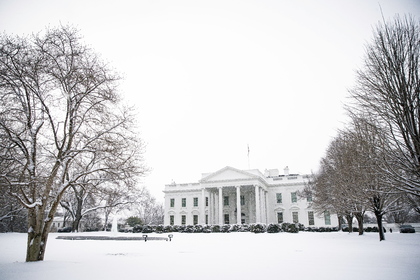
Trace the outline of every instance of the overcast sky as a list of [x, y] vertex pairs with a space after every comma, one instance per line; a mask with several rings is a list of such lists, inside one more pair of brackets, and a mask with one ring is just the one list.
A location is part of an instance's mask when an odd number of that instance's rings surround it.
[[[354, 84], [354, 71], [363, 64], [364, 46], [372, 39], [372, 29], [381, 19], [381, 9], [385, 18], [390, 20], [396, 13], [420, 16], [420, 0], [362, 0], [340, 1], [336, 0], [254, 1], [175, 1], [142, 1], [98, 1], [78, 0], [66, 1], [42, 1], [0, 0], [0, 31], [21, 35], [41, 31], [48, 26], [70, 24], [80, 29], [85, 41], [89, 45], [124, 76], [120, 89], [125, 101], [136, 106], [139, 112], [138, 121], [142, 139], [147, 143], [146, 162], [153, 172], [143, 180], [153, 194], [162, 202], [164, 186], [173, 180], [177, 183], [198, 182], [202, 173], [213, 172], [227, 166], [243, 169], [265, 169], [290, 167], [290, 173], [308, 173], [316, 171], [330, 141], [345, 124], [344, 104], [349, 90]], [[248, 144], [250, 150], [248, 162]]]

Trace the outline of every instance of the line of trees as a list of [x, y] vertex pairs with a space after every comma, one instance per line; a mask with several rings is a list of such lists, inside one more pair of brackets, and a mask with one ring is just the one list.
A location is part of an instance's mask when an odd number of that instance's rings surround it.
[[[48, 29], [44, 32], [27, 37], [12, 36], [5, 34], [0, 35], [0, 188], [1, 200], [9, 203], [1, 205], [1, 219], [9, 218], [17, 213], [24, 213], [27, 217], [27, 229], [28, 235], [26, 261], [38, 261], [44, 259], [48, 236], [54, 217], [59, 206], [70, 208], [70, 204], [86, 203], [90, 199], [92, 207], [109, 207], [128, 202], [126, 198], [137, 191], [138, 179], [147, 172], [143, 159], [144, 143], [137, 137], [134, 110], [122, 105], [117, 89], [120, 77], [88, 47], [82, 43], [79, 32], [70, 26]], [[89, 209], [75, 206], [75, 229], [79, 219]]]
[[345, 129], [341, 130], [329, 146], [317, 172], [305, 191], [313, 195], [313, 206], [320, 212], [327, 210], [337, 213], [339, 217], [345, 217], [350, 227], [354, 216], [359, 224], [359, 234], [363, 234], [363, 218], [367, 210], [375, 214], [378, 225], [380, 241], [385, 239], [382, 225], [383, 217], [387, 214], [399, 219], [405, 213], [416, 210], [420, 215], [420, 82], [419, 78], [420, 30], [419, 21], [412, 16], [401, 17], [397, 15], [393, 21], [379, 23], [374, 31], [373, 40], [367, 47], [363, 66], [357, 73], [356, 85], [350, 92], [351, 103], [346, 107], [351, 120]]

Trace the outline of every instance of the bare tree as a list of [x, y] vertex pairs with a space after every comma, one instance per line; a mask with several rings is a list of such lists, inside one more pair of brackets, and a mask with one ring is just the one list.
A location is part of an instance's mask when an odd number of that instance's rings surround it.
[[352, 122], [346, 130], [340, 131], [338, 136], [333, 140], [327, 150], [326, 156], [321, 162], [321, 170], [316, 174], [313, 188], [314, 194], [314, 209], [326, 209], [329, 205], [340, 215], [346, 217], [349, 224], [349, 231], [352, 231], [351, 223], [353, 216], [357, 218], [359, 234], [363, 234], [363, 221], [366, 210], [372, 211], [376, 216], [380, 233], [380, 240], [384, 240], [382, 221], [385, 214], [393, 210], [398, 193], [383, 172], [384, 150], [385, 142], [381, 128], [374, 121], [352, 114]]
[[360, 204], [355, 208], [364, 209], [363, 214], [362, 212], [354, 213], [359, 223], [359, 235], [361, 232], [361, 227], [363, 227], [363, 218], [365, 209], [371, 211], [375, 214], [378, 225], [380, 242], [385, 239], [382, 222], [385, 214], [393, 210], [395, 203], [399, 196], [400, 191], [396, 191], [393, 184], [386, 175], [384, 171], [384, 165], [387, 155], [384, 151], [387, 143], [384, 137], [384, 129], [373, 119], [363, 116], [352, 114], [352, 121], [348, 128], [345, 132], [347, 141], [347, 145], [345, 146], [346, 152], [350, 161], [347, 162], [349, 173], [352, 178], [351, 181], [353, 185], [352, 189], [357, 195]]
[[55, 213], [64, 194], [69, 187], [74, 186], [87, 177], [91, 180], [125, 183], [133, 183], [144, 170], [142, 163], [142, 145], [133, 129], [134, 125], [132, 112], [120, 106], [116, 88], [119, 77], [91, 50], [82, 44], [78, 31], [70, 27], [59, 27], [27, 38], [13, 37], [5, 34], [0, 37], [0, 136], [7, 140], [9, 149], [13, 150], [13, 162], [16, 173], [12, 176], [2, 173], [2, 179], [15, 190], [11, 194], [28, 210], [28, 237], [26, 261], [38, 261], [44, 259], [48, 236]]
[[149, 225], [159, 225], [163, 224], [164, 210], [162, 204], [157, 202], [155, 197], [153, 197], [147, 189], [145, 189], [135, 209], [139, 217], [140, 217], [144, 224]]
[[366, 55], [362, 69], [357, 72], [357, 85], [350, 93], [355, 102], [352, 109], [357, 109], [365, 114], [370, 114], [379, 123], [387, 128], [385, 138], [388, 142], [384, 150], [387, 154], [384, 169], [385, 175], [395, 181], [394, 187], [420, 197], [420, 83], [419, 76], [420, 33], [420, 25], [418, 20], [411, 16], [401, 17], [397, 15], [393, 21], [379, 24], [374, 32], [373, 41], [366, 47]]

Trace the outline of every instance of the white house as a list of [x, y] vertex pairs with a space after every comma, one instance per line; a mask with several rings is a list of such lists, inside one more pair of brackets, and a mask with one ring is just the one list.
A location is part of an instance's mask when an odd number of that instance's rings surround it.
[[285, 222], [292, 223], [300, 223], [306, 226], [321, 227], [333, 227], [338, 225], [337, 216], [326, 212], [319, 215], [310, 208], [311, 197], [303, 198], [297, 192], [304, 189], [305, 183], [308, 179], [308, 175], [289, 174], [289, 169], [286, 167], [282, 176], [277, 169], [266, 170], [263, 175], [258, 169], [246, 170], [241, 170], [228, 166], [213, 173], [205, 173], [197, 183], [177, 184], [173, 183], [165, 186], [165, 210], [164, 225], [222, 224], [281, 223]]

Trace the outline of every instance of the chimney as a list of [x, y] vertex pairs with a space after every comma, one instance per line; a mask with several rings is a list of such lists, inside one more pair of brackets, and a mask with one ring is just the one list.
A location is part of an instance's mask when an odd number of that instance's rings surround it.
[[287, 176], [289, 175], [289, 169], [287, 165], [284, 169], [284, 175]]

